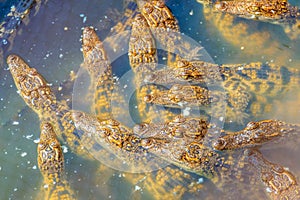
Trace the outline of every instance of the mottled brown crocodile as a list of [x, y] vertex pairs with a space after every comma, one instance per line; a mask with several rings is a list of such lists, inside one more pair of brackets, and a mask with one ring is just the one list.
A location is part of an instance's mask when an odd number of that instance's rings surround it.
[[[198, 125], [193, 124], [198, 120], [192, 120], [189, 126], [179, 118], [174, 120], [173, 123], [184, 129], [177, 129], [172, 131], [173, 135], [168, 134], [163, 131], [153, 132], [151, 136], [141, 137], [137, 134], [132, 133], [131, 130], [114, 120], [100, 120], [93, 116], [77, 111], [72, 111], [68, 110], [68, 120], [64, 119], [59, 119], [69, 126], [76, 137], [76, 141], [82, 143], [85, 148], [91, 151], [94, 151], [103, 156], [105, 151], [103, 153], [101, 146], [106, 146], [105, 149], [112, 150], [120, 159], [130, 159], [130, 161], [137, 161], [150, 158], [145, 155], [154, 154], [185, 169], [205, 176], [209, 178], [221, 188], [225, 191], [230, 190], [235, 185], [234, 180], [245, 180], [253, 183], [254, 181], [249, 174], [249, 167], [240, 151], [236, 151], [231, 153], [225, 153], [214, 151], [208, 144], [214, 137], [209, 133], [215, 133], [218, 129], [209, 125], [203, 120], [198, 121]], [[45, 90], [45, 88], [49, 88], [40, 75], [27, 66], [19, 57], [13, 55], [8, 57], [8, 63], [13, 74], [21, 94], [24, 99], [29, 98], [26, 102], [37, 112], [44, 115], [41, 119], [48, 119], [47, 115], [52, 113], [51, 109], [56, 108], [54, 98], [50, 101], [42, 101], [47, 103], [45, 104], [39, 103], [42, 98], [47, 99], [47, 94], [49, 97], [51, 90]], [[212, 132], [206, 132], [207, 127], [211, 128]], [[169, 124], [163, 127], [171, 128], [172, 126]], [[74, 126], [80, 130], [73, 130]], [[197, 128], [194, 132], [192, 128]], [[187, 128], [191, 132], [186, 132]], [[231, 184], [226, 183], [230, 180]], [[26, 73], [25, 77], [22, 72]], [[23, 81], [21, 85], [20, 79]], [[51, 117], [58, 117], [52, 115]]]
[[211, 7], [214, 12], [219, 12], [228, 13], [240, 17], [248, 19], [253, 19], [261, 21], [268, 22], [275, 24], [279, 24], [284, 27], [285, 32], [294, 40], [299, 34], [300, 24], [299, 20], [300, 18], [300, 10], [297, 6], [293, 6], [286, 0], [232, 0], [234, 1], [228, 0], [215, 1], [209, 0], [198, 0], [198, 2], [202, 3], [207, 6]]
[[255, 18], [261, 20], [272, 20], [276, 23], [285, 22], [294, 23], [300, 16], [299, 8], [290, 5], [287, 0], [264, 0], [260, 1], [256, 0], [247, 1], [249, 0], [235, 1], [228, 1], [216, 1], [213, 6], [217, 11], [221, 11], [233, 14], [247, 18]]
[[[244, 150], [228, 151], [221, 152], [213, 150], [209, 145], [217, 133], [224, 132], [215, 126], [202, 119], [184, 118], [179, 116], [172, 121], [162, 124], [142, 124], [135, 127], [133, 131], [127, 132], [121, 136], [118, 131], [114, 132], [110, 132], [103, 135], [103, 122], [94, 116], [82, 112], [76, 111], [76, 116], [75, 123], [78, 128], [86, 134], [93, 135], [92, 137], [97, 137], [97, 135], [102, 135], [97, 139], [107, 144], [111, 144], [119, 149], [118, 152], [126, 154], [139, 153], [136, 149], [137, 145], [144, 150], [142, 157], [149, 154], [153, 154], [186, 170], [206, 177], [208, 178], [230, 197], [237, 195], [235, 191], [241, 195], [251, 191], [255, 195], [254, 190], [259, 195], [259, 188], [256, 188], [258, 180], [256, 174], [248, 160], [248, 156], [244, 154]], [[129, 138], [134, 138], [135, 144], [126, 142]], [[121, 124], [116, 123], [116, 127]]]
[[44, 178], [42, 189], [43, 192], [39, 194], [39, 199], [56, 200], [64, 199], [68, 200], [71, 199], [75, 199], [74, 192], [70, 187], [65, 177], [64, 170], [64, 158], [61, 146], [57, 138], [53, 127], [50, 123], [46, 122], [41, 122], [41, 130], [40, 139], [37, 150], [38, 154], [38, 165], [41, 172]]
[[[75, 114], [75, 119], [74, 119], [70, 108], [60, 102], [57, 102], [55, 97], [50, 88], [45, 80], [34, 68], [30, 68], [21, 58], [15, 55], [8, 56], [8, 63], [13, 76], [14, 76], [19, 93], [28, 105], [30, 107], [41, 117], [41, 120], [46, 120], [51, 122], [56, 130], [57, 136], [67, 142], [70, 149], [79, 155], [90, 158], [90, 154], [97, 158], [97, 156], [101, 157], [106, 162], [117, 156], [120, 158], [120, 161], [128, 161], [128, 156], [131, 155], [131, 162], [134, 157], [139, 158], [139, 155], [134, 156], [131, 151], [126, 152], [135, 146], [135, 142], [134, 137], [127, 137], [127, 144], [123, 149], [119, 146], [124, 144], [125, 138], [119, 137], [114, 137], [106, 138], [112, 143], [107, 143], [106, 148], [102, 138], [101, 143], [94, 142], [98, 140], [96, 140], [78, 130], [75, 129], [74, 120], [79, 116]], [[125, 126], [118, 126], [118, 122], [111, 120], [101, 122], [103, 131], [108, 133], [111, 131], [116, 134], [119, 130], [119, 136], [124, 136], [126, 128]], [[195, 185], [199, 188], [203, 187], [202, 184], [191, 178], [192, 182], [180, 187], [181, 193], [174, 193], [174, 197], [178, 198], [186, 192], [193, 193], [189, 184]], [[176, 182], [185, 177], [178, 177], [177, 175], [182, 172], [178, 170], [173, 170], [175, 174], [169, 180], [172, 185], [164, 186], [167, 190], [173, 187], [174, 191], [177, 191]], [[145, 176], [150, 178], [147, 178], [146, 190], [151, 189], [153, 180], [162, 176], [163, 172], [162, 171], [158, 177], [150, 173], [139, 176], [141, 180]], [[113, 144], [115, 148], [107, 148], [107, 145], [111, 145]], [[132, 182], [137, 179], [130, 180], [131, 176], [128, 174], [128, 179]], [[122, 151], [126, 150], [125, 153], [117, 153], [121, 149]], [[61, 116], [60, 114], [65, 112], [65, 115]], [[158, 160], [156, 157], [154, 165]], [[186, 179], [190, 175], [185, 175]], [[160, 192], [164, 191], [161, 187]], [[92, 122], [89, 122], [91, 126], [92, 128]], [[127, 132], [131, 132], [129, 128]], [[68, 109], [66, 110], [59, 110], [61, 109]], [[122, 142], [120, 144], [120, 138]], [[164, 192], [165, 195], [168, 192]]]
[[[169, 142], [155, 148], [150, 148], [148, 151], [162, 157], [166, 156], [168, 160], [178, 166], [181, 166], [183, 169], [209, 177], [218, 187], [227, 189], [234, 185], [235, 181], [246, 182], [250, 185], [257, 185], [256, 180], [261, 180], [267, 189], [266, 192], [270, 197], [270, 199], [298, 199], [300, 194], [298, 185], [295, 176], [285, 168], [267, 161], [257, 150], [249, 149], [238, 151], [215, 151], [210, 148], [210, 143], [220, 134], [229, 134], [202, 119], [186, 118], [179, 116], [173, 120], [166, 123], [156, 124], [146, 123], [134, 126], [133, 132], [144, 137], [153, 137], [166, 138]], [[253, 140], [252, 147], [255, 143], [258, 145], [269, 140], [277, 139], [282, 136], [286, 136], [295, 130], [293, 126], [288, 127], [288, 125], [279, 127], [283, 122], [274, 121], [269, 123], [265, 121], [249, 123], [248, 127], [240, 132], [247, 132], [253, 131], [260, 134], [250, 136], [258, 140]], [[239, 190], [244, 187], [240, 185], [237, 189], [243, 194], [244, 190]], [[261, 125], [253, 126], [251, 131], [249, 127], [254, 124], [263, 124]], [[240, 138], [236, 138], [233, 142], [237, 143]], [[231, 134], [240, 134], [239, 131]], [[264, 123], [268, 123], [267, 127]], [[270, 126], [274, 126], [273, 130]]]
[[267, 193], [270, 199], [279, 200], [283, 199], [292, 200], [300, 199], [300, 187], [296, 178], [289, 169], [280, 165], [272, 163], [264, 158], [260, 152], [256, 150], [247, 150], [245, 153], [247, 154], [249, 162], [255, 167], [259, 174], [259, 178], [266, 188]]
[[[252, 116], [256, 117], [271, 110], [269, 103], [272, 99], [284, 94], [292, 89], [297, 87], [299, 83], [299, 72], [297, 69], [280, 66], [270, 63], [229, 64], [218, 65], [202, 61], [195, 61], [179, 60], [176, 67], [166, 68], [149, 73], [145, 77], [144, 82], [155, 84], [171, 85], [169, 90], [160, 91], [156, 91], [146, 95], [144, 100], [150, 103], [174, 107], [183, 108], [189, 106], [196, 106], [194, 102], [199, 103], [197, 106], [204, 105], [203, 100], [207, 99], [210, 105], [216, 109], [213, 112], [215, 117], [226, 117], [226, 121], [235, 121], [241, 124], [247, 119]], [[210, 114], [212, 113], [204, 107], [200, 107]], [[226, 105], [226, 113], [223, 112], [223, 105]], [[211, 99], [220, 99], [219, 103]], [[172, 84], [177, 84], [173, 88]], [[216, 87], [213, 87], [215, 83]]]
[[287, 123], [282, 121], [276, 120], [263, 120], [256, 122], [249, 122], [243, 130], [235, 132], [230, 132], [224, 133], [213, 143], [213, 147], [218, 150], [231, 150], [248, 147], [252, 147], [263, 144], [268, 141], [276, 139], [278, 142], [284, 140], [293, 135], [299, 134], [299, 125]]
[[53, 125], [56, 132], [58, 138], [62, 139], [67, 142], [67, 143], [72, 150], [80, 155], [86, 156], [89, 155], [80, 145], [80, 134], [76, 130], [74, 124], [72, 123], [70, 109], [67, 104], [62, 101], [57, 101], [55, 95], [52, 91], [48, 83], [43, 76], [39, 74], [37, 70], [28, 66], [23, 59], [16, 55], [10, 55], [7, 59], [7, 63], [14, 80], [16, 86], [20, 95], [28, 106], [39, 115], [40, 120], [44, 120], [49, 122]]

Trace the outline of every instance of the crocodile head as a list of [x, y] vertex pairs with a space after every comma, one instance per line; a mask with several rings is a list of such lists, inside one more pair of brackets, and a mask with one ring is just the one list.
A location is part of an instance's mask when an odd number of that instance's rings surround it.
[[33, 108], [37, 113], [39, 113], [48, 109], [51, 109], [51, 105], [56, 102], [56, 98], [50, 88], [45, 79], [39, 74], [35, 68], [29, 67], [27, 63], [18, 56], [16, 55], [11, 55], [7, 57], [7, 62], [12, 75], [19, 93], [29, 107]]
[[64, 168], [64, 162], [63, 153], [59, 142], [54, 131], [53, 127], [50, 123], [46, 122], [42, 122], [40, 129], [41, 127], [40, 141], [38, 145], [38, 163], [40, 170], [44, 176], [48, 176], [46, 177], [52, 176], [56, 177], [56, 175], [60, 175], [63, 172]]

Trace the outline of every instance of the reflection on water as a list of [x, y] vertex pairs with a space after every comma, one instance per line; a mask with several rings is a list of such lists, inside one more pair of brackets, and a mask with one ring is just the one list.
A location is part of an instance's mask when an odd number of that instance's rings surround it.
[[[91, 25], [97, 28], [100, 39], [104, 39], [109, 31], [109, 27], [114, 23], [112, 19], [119, 15], [117, 11], [121, 12], [122, 8], [119, 1], [96, 0], [86, 1], [73, 0], [69, 1], [49, 0], [47, 4], [42, 6], [35, 17], [31, 16], [28, 25], [22, 24], [19, 29], [12, 46], [4, 50], [4, 59], [9, 53], [14, 53], [23, 57], [32, 67], [36, 67], [51, 84], [57, 86], [68, 78], [71, 70], [77, 71], [82, 61], [81, 44], [80, 39], [83, 26]], [[200, 43], [217, 63], [238, 63], [254, 61], [272, 62], [291, 67], [300, 69], [300, 39], [290, 40], [280, 26], [247, 20], [236, 20], [233, 25], [230, 18], [222, 18], [212, 17], [208, 11], [203, 12], [203, 7], [195, 1], [190, 0], [179, 3], [174, 0], [168, 0], [167, 4], [178, 18], [181, 31]], [[0, 192], [3, 199], [33, 199], [41, 188], [42, 178], [37, 168], [36, 153], [36, 142], [39, 136], [39, 121], [36, 114], [27, 108], [17, 92], [5, 63], [0, 70], [0, 177], [1, 188]], [[96, 161], [85, 160], [68, 151], [65, 155], [67, 176], [72, 187], [76, 190], [79, 199], [118, 199], [142, 197], [144, 199], [152, 199], [153, 193], [146, 190], [146, 185], [151, 185], [150, 175], [141, 174], [137, 175], [127, 174], [107, 168]], [[272, 110], [259, 118], [275, 118], [299, 124], [299, 91], [295, 88], [288, 95], [278, 98], [271, 106]], [[293, 143], [289, 144], [282, 144], [277, 148], [266, 146], [263, 151], [267, 158], [290, 168], [299, 179], [300, 175], [300, 165], [294, 161], [299, 159], [297, 144]], [[219, 193], [209, 182], [204, 179], [203, 189], [196, 192], [197, 196], [215, 199]], [[196, 182], [202, 182], [201, 176], [190, 174], [190, 178]], [[300, 7], [300, 3], [295, 0], [289, 2]], [[180, 184], [188, 184], [188, 180], [183, 180]], [[170, 172], [169, 179], [174, 174]], [[215, 192], [208, 192], [209, 188]], [[156, 185], [154, 179], [152, 184]], [[113, 66], [116, 70], [118, 66]]]

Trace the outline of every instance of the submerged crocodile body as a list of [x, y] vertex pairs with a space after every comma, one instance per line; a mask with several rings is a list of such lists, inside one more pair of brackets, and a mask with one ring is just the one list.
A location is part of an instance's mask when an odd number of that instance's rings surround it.
[[296, 39], [299, 35], [300, 23], [299, 18], [300, 20], [300, 10], [297, 6], [293, 6], [286, 0], [232, 0], [234, 1], [228, 0], [215, 1], [209, 0], [199, 0], [197, 1], [204, 4], [204, 5], [212, 8], [213, 12], [219, 12], [231, 14], [242, 18], [259, 20], [260, 21], [267, 22], [275, 24], [280, 24], [284, 29], [287, 34], [291, 39]]
[[289, 170], [289, 169], [280, 165], [272, 163], [265, 159], [259, 151], [255, 150], [247, 150], [246, 153], [248, 157], [249, 162], [255, 167], [258, 172], [260, 180], [265, 185], [267, 193], [270, 198], [275, 200], [284, 199], [295, 199], [295, 200], [300, 198], [300, 187], [296, 178]]
[[64, 199], [68, 200], [75, 199], [74, 194], [67, 181], [64, 174], [64, 158], [62, 150], [59, 142], [56, 136], [56, 134], [51, 124], [47, 122], [41, 122], [41, 130], [40, 139], [37, 150], [38, 154], [38, 165], [41, 172], [44, 178], [44, 182], [41, 190], [44, 192], [40, 194], [38, 200], [42, 198], [46, 200], [57, 200]]
[[[129, 55], [130, 64], [135, 74], [135, 78], [137, 89], [137, 98], [139, 102], [138, 108], [142, 121], [152, 119], [153, 114], [147, 115], [142, 113], [149, 112], [152, 106], [146, 105], [142, 101], [162, 106], [183, 109], [192, 107], [203, 110], [209, 115], [219, 119], [224, 119], [228, 122], [235, 122], [242, 124], [250, 119], [261, 115], [266, 112], [270, 112], [271, 108], [268, 102], [274, 98], [287, 93], [290, 89], [295, 88], [299, 83], [299, 74], [298, 69], [288, 68], [270, 63], [228, 64], [219, 65], [199, 60], [187, 60], [178, 55], [185, 55], [185, 47], [188, 46], [180, 36], [175, 34], [179, 29], [176, 21], [169, 9], [165, 8], [163, 2], [155, 1], [152, 3], [140, 3], [139, 7], [142, 12], [134, 19], [129, 45]], [[161, 39], [170, 44], [165, 49], [171, 48], [170, 52], [179, 52], [176, 56], [176, 62], [173, 62], [168, 56], [168, 68], [159, 69], [157, 65], [157, 60], [156, 43], [162, 43], [159, 38], [153, 36], [158, 33], [166, 35], [168, 31], [171, 32], [171, 37]], [[166, 116], [165, 119], [170, 119], [175, 116], [167, 109], [159, 111], [162, 116]], [[176, 44], [176, 51], [171, 42], [166, 41], [171, 38]], [[163, 89], [159, 85], [169, 88], [169, 90]]]
[[265, 21], [270, 21], [274, 23], [295, 23], [295, 21], [299, 19], [300, 15], [299, 8], [290, 5], [287, 0], [267, 0], [259, 1], [255, 0], [249, 1], [248, 0], [228, 1], [216, 1], [214, 5], [215, 10], [229, 13], [237, 15], [242, 17], [249, 18], [253, 18]]
[[[124, 161], [135, 161], [138, 163], [142, 159], [142, 166], [152, 158], [152, 155], [158, 156], [158, 158], [174, 164], [188, 171], [203, 175], [211, 179], [220, 188], [229, 194], [233, 190], [236, 194], [232, 195], [251, 193], [262, 188], [253, 187], [257, 179], [251, 170], [252, 168], [242, 150], [238, 150], [233, 152], [219, 152], [214, 150], [211, 144], [216, 137], [212, 134], [216, 131], [222, 131], [212, 125], [208, 124], [205, 120], [197, 119], [191, 119], [187, 125], [182, 118], [175, 119], [171, 123], [182, 125], [179, 129], [172, 129], [170, 124], [162, 126], [171, 128], [172, 134], [168, 134], [167, 131], [159, 131], [141, 136], [137, 130], [142, 130], [136, 127], [133, 132], [128, 128], [117, 121], [113, 119], [99, 119], [95, 116], [78, 111], [72, 111], [64, 103], [57, 101], [49, 86], [42, 76], [35, 70], [31, 68], [19, 57], [13, 55], [8, 57], [8, 64], [20, 94], [26, 103], [37, 113], [42, 120], [48, 120], [54, 123], [54, 127], [59, 130], [57, 134], [62, 137], [75, 152], [80, 154], [91, 153], [95, 158], [97, 155], [104, 156], [108, 161], [112, 154]], [[106, 71], [109, 65], [104, 65], [106, 66], [99, 76], [90, 79], [96, 80], [96, 90], [107, 92], [107, 86], [106, 81], [110, 79], [111, 73]], [[99, 59], [106, 62], [104, 54], [97, 54], [103, 52], [100, 41], [92, 44], [100, 48], [93, 51], [94, 46], [90, 47], [84, 50], [92, 50], [92, 54], [84, 54], [85, 58], [91, 56], [90, 67]], [[208, 126], [212, 131], [211, 133], [206, 130]], [[246, 183], [245, 187], [240, 185], [241, 182]], [[92, 31], [88, 27], [85, 33]], [[95, 106], [103, 106], [97, 102]], [[266, 141], [258, 141], [259, 144]], [[105, 109], [105, 113], [110, 109]]]
[[[156, 84], [176, 84], [168, 90], [153, 92], [145, 96], [145, 101], [151, 103], [174, 107], [182, 108], [188, 106], [193, 106], [210, 105], [214, 108], [213, 113], [215, 117], [220, 117], [225, 114], [226, 120], [238, 122], [241, 124], [250, 117], [256, 117], [266, 112], [270, 112], [269, 101], [275, 98], [285, 94], [289, 91], [296, 88], [299, 84], [299, 79], [300, 75], [298, 69], [289, 68], [268, 63], [231, 64], [219, 65], [201, 61], [192, 61], [180, 60], [175, 68], [170, 69], [168, 68], [159, 70], [148, 74], [145, 78], [145, 82]], [[202, 107], [206, 111], [211, 115], [211, 111]], [[223, 113], [224, 104], [226, 107], [226, 113]], [[216, 83], [216, 87], [212, 86]]]
[[[252, 182], [248, 172], [248, 168], [245, 159], [240, 151], [233, 152], [225, 156], [228, 153], [219, 153], [210, 148], [208, 144], [212, 141], [213, 136], [209, 136], [209, 132], [207, 132], [207, 127], [217, 130], [202, 120], [193, 119], [189, 120], [188, 126], [182, 118], [174, 119], [173, 124], [178, 124], [180, 128], [171, 129], [171, 124], [162, 126], [174, 133], [169, 135], [166, 131], [156, 130], [146, 137], [145, 133], [142, 138], [136, 130], [143, 130], [135, 128], [133, 132], [113, 119], [107, 120], [99, 120], [94, 116], [83, 113], [79, 111], [73, 111], [69, 110], [69, 119], [64, 122], [69, 124], [69, 127], [76, 126], [77, 130], [73, 130], [77, 137], [77, 141], [92, 153], [97, 152], [92, 156], [97, 157], [97, 154], [104, 156], [105, 152], [103, 148], [114, 153], [119, 158], [139, 163], [141, 160], [143, 167], [152, 158], [151, 154], [158, 156], [153, 163], [155, 165], [159, 163], [157, 159], [161, 158], [185, 169], [208, 177], [222, 189], [230, 188], [235, 186], [222, 182], [233, 181], [235, 176], [237, 181], [243, 179]], [[8, 62], [14, 75], [16, 74], [17, 60], [20, 65], [23, 72], [27, 73], [27, 77], [18, 76], [28, 88], [29, 85], [34, 86], [34, 90], [26, 90], [30, 100], [26, 102], [37, 105], [37, 94], [42, 95], [46, 95], [40, 87], [41, 77], [37, 72], [31, 73], [25, 70], [23, 61], [19, 58], [15, 56], [9, 56]], [[20, 86], [20, 95], [24, 95], [24, 90]], [[241, 178], [241, 172], [246, 172], [245, 177]], [[235, 158], [237, 163], [231, 161]], [[35, 79], [31, 76], [35, 73]], [[234, 166], [241, 166], [238, 169]], [[41, 90], [36, 90], [36, 86]], [[46, 108], [51, 108], [51, 106], [46, 106]], [[46, 119], [45, 116], [40, 119]], [[209, 143], [204, 142], [204, 137], [207, 142]], [[189, 128], [189, 132], [185, 131]], [[43, 114], [47, 113], [46, 110]], [[39, 91], [39, 93], [34, 92]]]
[[249, 122], [243, 130], [232, 133], [228, 132], [225, 134], [223, 134], [214, 142], [213, 147], [218, 150], [231, 150], [243, 148], [248, 147], [253, 147], [259, 145], [261, 145], [266, 142], [275, 139], [281, 142], [288, 138], [292, 138], [294, 134], [295, 135], [299, 134], [299, 125], [295, 124], [292, 124], [277, 120], [264, 120], [257, 122]]

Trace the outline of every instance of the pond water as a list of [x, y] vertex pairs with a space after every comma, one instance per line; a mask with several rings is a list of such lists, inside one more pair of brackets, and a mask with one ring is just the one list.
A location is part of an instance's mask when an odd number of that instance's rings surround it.
[[[82, 27], [93, 26], [98, 29], [97, 33], [101, 39], [105, 38], [116, 21], [121, 15], [123, 7], [119, 0], [64, 0], [48, 0], [35, 15], [31, 13], [28, 20], [19, 26], [11, 46], [4, 46], [3, 58], [12, 53], [17, 54], [24, 58], [31, 66], [36, 68], [55, 88], [68, 79], [71, 71], [77, 72], [83, 60], [81, 49], [81, 41]], [[168, 0], [166, 3], [179, 21], [181, 32], [201, 44], [216, 63], [226, 63], [269, 62], [288, 67], [300, 69], [300, 34], [295, 38], [291, 38], [286, 34], [281, 26], [251, 20], [233, 19], [228, 16], [224, 17], [210, 12], [195, 0], [178, 1], [174, 0]], [[39, 137], [39, 120], [36, 114], [27, 107], [17, 92], [6, 63], [2, 59], [0, 70], [0, 187], [1, 199], [35, 199], [40, 190], [43, 180], [37, 166], [36, 142]], [[97, 161], [84, 159], [72, 153], [65, 147], [66, 176], [74, 190], [78, 199], [155, 199], [156, 194], [162, 193], [158, 187], [161, 183], [166, 189], [169, 196], [174, 190], [168, 191], [168, 185], [184, 184], [188, 185], [190, 181], [198, 182], [197, 188], [204, 188], [195, 192], [188, 192], [181, 198], [188, 199], [196, 196], [202, 199], [219, 199], [220, 191], [208, 180], [200, 176], [186, 172], [173, 166], [166, 168], [163, 174], [172, 182], [163, 184], [161, 180], [151, 180], [151, 174], [131, 174], [109, 168]], [[285, 95], [276, 98], [269, 105], [270, 109], [253, 120], [268, 119], [278, 119], [294, 123], [300, 123], [300, 92], [297, 86], [290, 89]], [[299, 143], [294, 141], [283, 144], [267, 145], [261, 149], [266, 158], [289, 168], [300, 181]], [[121, 69], [117, 62], [112, 65], [116, 74], [130, 69], [127, 63]], [[180, 173], [187, 173], [190, 178], [172, 181]], [[300, 6], [300, 1], [292, 0], [291, 4]], [[178, 174], [174, 176], [174, 170]]]

